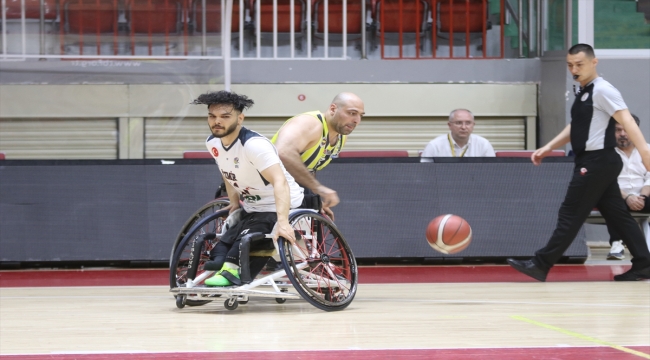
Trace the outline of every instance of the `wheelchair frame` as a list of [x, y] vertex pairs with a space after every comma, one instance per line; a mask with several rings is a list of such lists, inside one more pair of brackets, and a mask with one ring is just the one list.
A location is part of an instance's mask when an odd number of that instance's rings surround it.
[[[217, 205], [225, 204], [217, 199], [203, 206], [185, 224], [181, 234], [185, 233], [182, 239], [178, 240], [170, 262], [170, 292], [175, 294], [177, 307], [182, 309], [185, 305], [198, 306], [210, 302], [221, 296], [225, 298], [224, 306], [230, 310], [236, 309], [239, 304], [246, 304], [250, 296], [257, 297], [275, 298], [277, 303], [284, 303], [288, 298], [296, 299], [303, 298], [316, 307], [326, 311], [342, 310], [350, 304], [356, 293], [358, 272], [355, 259], [347, 243], [336, 227], [331, 221], [314, 210], [302, 209], [295, 209], [290, 212], [289, 220], [294, 228], [298, 227], [299, 240], [292, 246], [288, 246], [289, 242], [281, 238], [277, 241], [276, 250], [279, 254], [284, 269], [265, 276], [261, 276], [239, 286], [219, 287], [209, 287], [202, 285], [203, 281], [212, 276], [214, 271], [202, 271], [201, 256], [209, 255], [209, 249], [204, 249], [208, 241], [214, 240], [214, 245], [226, 231], [223, 221], [228, 214], [227, 210], [218, 210], [196, 221], [196, 214]], [[185, 273], [187, 277], [184, 283], [179, 284], [179, 270], [182, 262], [188, 264]], [[243, 241], [251, 236], [256, 236], [260, 240], [265, 234], [250, 234], [242, 239], [242, 244], [250, 245], [250, 241]], [[215, 233], [204, 232], [203, 226], [214, 226]], [[291, 284], [298, 293], [287, 292]], [[268, 291], [256, 289], [263, 286], [270, 287]], [[248, 252], [247, 247], [242, 256], [242, 261]], [[247, 273], [242, 269], [242, 281]], [[186, 250], [191, 240], [191, 248]], [[190, 230], [185, 231], [187, 226], [191, 226]], [[242, 264], [249, 264], [247, 259]], [[188, 259], [181, 259], [184, 255]]]

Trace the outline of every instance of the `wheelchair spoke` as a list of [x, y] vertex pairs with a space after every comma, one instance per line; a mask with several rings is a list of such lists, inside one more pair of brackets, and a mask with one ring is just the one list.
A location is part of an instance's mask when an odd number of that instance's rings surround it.
[[[292, 227], [301, 234], [301, 239], [297, 242], [292, 251], [284, 252], [283, 263], [285, 259], [289, 261], [289, 266], [293, 267], [295, 276], [290, 279], [298, 292], [315, 306], [327, 311], [344, 309], [351, 302], [356, 292], [356, 263], [353, 256], [341, 234], [331, 221], [319, 214], [311, 212], [305, 212], [291, 219]], [[306, 262], [308, 266], [298, 271], [295, 266]], [[309, 254], [306, 259], [304, 254]]]

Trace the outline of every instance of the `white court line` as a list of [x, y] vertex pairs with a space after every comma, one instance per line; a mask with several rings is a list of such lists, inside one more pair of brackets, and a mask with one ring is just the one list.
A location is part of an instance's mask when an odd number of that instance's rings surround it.
[[629, 307], [650, 308], [650, 303], [648, 306], [642, 305], [607, 304], [577, 303], [567, 303], [545, 302], [508, 301], [500, 301], [478, 300], [428, 300], [406, 299], [376, 299], [360, 298], [362, 299], [355, 298], [354, 301], [390, 302], [416, 302], [439, 303], [458, 303], [479, 304], [483, 303], [488, 304], [513, 304], [536, 305], [555, 305], [578, 306], [592, 306], [597, 307], [601, 306], [608, 307]]
[[[637, 308], [650, 309], [650, 305], [630, 305], [605, 303], [601, 304], [585, 303], [540, 302], [520, 301], [473, 300], [448, 299], [444, 300], [425, 299], [383, 298], [362, 298], [356, 297], [353, 302], [398, 302], [421, 303], [425, 303], [452, 304], [456, 303], [469, 304], [487, 304], [520, 305], [553, 305], [576, 306], [604, 307], [619, 308]], [[116, 299], [131, 298], [152, 299], [150, 298], [160, 299], [164, 298], [169, 299], [173, 298], [173, 295], [160, 295], [156, 296], [138, 295], [109, 295], [103, 296], [99, 295], [95, 296], [91, 295], [80, 295], [76, 296], [72, 295], [56, 295], [52, 296], [0, 296], [3, 299], [76, 299], [80, 298], [85, 299]], [[255, 296], [250, 297], [255, 298]]]

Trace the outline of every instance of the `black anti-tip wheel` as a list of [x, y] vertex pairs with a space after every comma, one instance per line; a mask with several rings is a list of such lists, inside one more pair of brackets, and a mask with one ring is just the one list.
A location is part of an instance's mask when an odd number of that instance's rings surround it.
[[186, 303], [186, 296], [184, 295], [177, 295], [176, 298], [176, 304], [177, 308], [181, 309], [185, 307]]
[[282, 298], [275, 298], [275, 300], [278, 304], [282, 304], [286, 302], [286, 299]]
[[230, 299], [225, 300], [224, 305], [225, 308], [232, 311], [233, 310], [237, 309], [238, 305], [238, 301], [234, 298], [230, 298]]

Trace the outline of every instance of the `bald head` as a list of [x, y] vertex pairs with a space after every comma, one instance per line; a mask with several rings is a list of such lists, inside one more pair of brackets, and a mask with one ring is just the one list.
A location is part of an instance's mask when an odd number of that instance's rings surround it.
[[363, 107], [363, 101], [355, 94], [347, 92], [344, 92], [337, 94], [333, 100], [332, 99], [332, 104], [334, 104], [340, 107], [352, 104]]
[[340, 134], [349, 135], [356, 127], [360, 123], [362, 115], [365, 115], [364, 104], [362, 100], [355, 94], [347, 92], [343, 92], [335, 96], [331, 103], [326, 116], [330, 129]]

